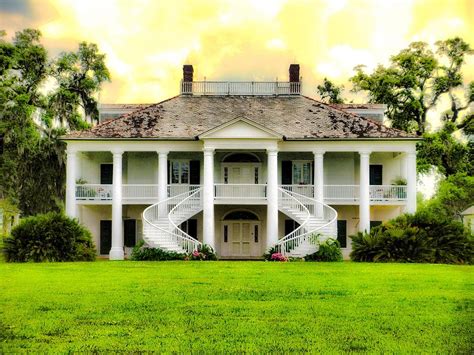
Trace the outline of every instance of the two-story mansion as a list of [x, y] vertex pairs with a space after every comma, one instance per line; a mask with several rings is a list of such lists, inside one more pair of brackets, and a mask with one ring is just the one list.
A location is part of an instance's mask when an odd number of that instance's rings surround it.
[[103, 121], [89, 130], [73, 132], [63, 138], [67, 143], [67, 214], [76, 218], [92, 231], [99, 253], [115, 260], [122, 260], [139, 239], [144, 239], [148, 245], [169, 250], [192, 252], [201, 243], [211, 245], [221, 258], [256, 259], [272, 246], [286, 255], [303, 256], [317, 249], [316, 235], [338, 238], [346, 256], [352, 247], [348, 235], [364, 230], [402, 213], [416, 211], [416, 137], [383, 124], [384, 105], [353, 105], [331, 106], [302, 95], [299, 65], [291, 64], [289, 82], [229, 82], [193, 81], [193, 67], [184, 65], [180, 95], [158, 103], [142, 107], [112, 105], [108, 107], [117, 117]]

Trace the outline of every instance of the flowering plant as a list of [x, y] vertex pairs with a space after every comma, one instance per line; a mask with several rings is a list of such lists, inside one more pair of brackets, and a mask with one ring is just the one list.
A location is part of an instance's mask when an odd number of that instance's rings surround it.
[[191, 260], [217, 260], [216, 254], [215, 253], [211, 246], [205, 245], [200, 245], [197, 250], [193, 251], [189, 256], [190, 261]]
[[274, 261], [279, 261], [284, 262], [288, 261], [288, 258], [283, 255], [283, 254], [276, 252], [271, 255], [271, 260]]

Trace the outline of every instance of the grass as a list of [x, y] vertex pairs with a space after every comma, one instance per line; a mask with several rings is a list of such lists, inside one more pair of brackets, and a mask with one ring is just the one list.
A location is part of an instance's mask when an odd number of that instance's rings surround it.
[[473, 269], [469, 266], [398, 264], [330, 263], [198, 262], [103, 262], [88, 263], [0, 264], [0, 353], [19, 352], [122, 351], [127, 352], [149, 351], [172, 352], [349, 352], [380, 352], [473, 353]]

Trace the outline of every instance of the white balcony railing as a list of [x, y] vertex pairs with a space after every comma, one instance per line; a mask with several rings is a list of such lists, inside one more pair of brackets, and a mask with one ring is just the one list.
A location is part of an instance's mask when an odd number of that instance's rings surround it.
[[216, 95], [218, 96], [233, 95], [299, 95], [301, 91], [301, 82], [256, 82], [252, 81], [246, 82], [232, 82], [210, 81], [195, 81], [191, 82], [181, 82], [181, 94], [204, 95]]
[[282, 185], [280, 186], [283, 190], [299, 194], [307, 197], [314, 198], [314, 185]]
[[359, 185], [324, 185], [324, 195], [325, 199], [332, 200], [348, 200], [359, 201]]
[[158, 185], [154, 184], [126, 184], [122, 186], [122, 199], [144, 200], [148, 200], [157, 199], [158, 193]]
[[370, 192], [370, 197], [371, 201], [402, 201], [407, 199], [407, 186], [399, 185], [371, 185], [369, 190]]
[[187, 192], [196, 190], [202, 186], [198, 185], [180, 184], [171, 184], [169, 185], [168, 186], [168, 197], [173, 197]]
[[88, 200], [103, 201], [112, 200], [112, 195], [113, 185], [107, 184], [83, 184], [79, 185], [76, 185], [76, 200]]
[[[215, 184], [214, 190], [215, 199], [266, 199], [266, 184]], [[109, 184], [81, 184], [76, 186], [76, 199], [84, 201], [111, 201], [113, 197], [113, 185]], [[369, 187], [370, 199], [372, 202], [397, 201], [407, 201], [407, 186], [401, 185], [372, 185]], [[141, 200], [145, 201], [156, 200], [158, 196], [158, 185], [154, 184], [124, 184], [122, 187], [122, 198], [125, 200]], [[359, 185], [324, 185], [324, 199], [338, 201], [359, 201]], [[286, 191], [311, 198], [315, 196], [314, 191], [319, 187], [312, 185], [282, 185], [281, 188]], [[168, 196], [171, 197], [184, 193], [198, 189], [201, 185], [168, 185]]]
[[266, 199], [266, 184], [215, 184], [215, 199]]

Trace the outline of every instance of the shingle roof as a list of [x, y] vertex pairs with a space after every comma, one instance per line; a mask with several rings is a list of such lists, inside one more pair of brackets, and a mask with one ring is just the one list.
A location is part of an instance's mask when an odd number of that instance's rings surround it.
[[244, 117], [279, 133], [287, 139], [362, 139], [366, 138], [381, 139], [417, 138], [403, 131], [387, 127], [377, 122], [344, 111], [304, 96], [278, 96], [274, 97], [262, 96], [186, 96], [180, 95], [131, 113], [123, 115], [116, 119], [104, 122], [88, 130], [71, 132], [64, 139], [93, 139], [122, 138], [126, 139], [141, 138], [170, 139], [196, 139], [200, 134], [240, 116]]

